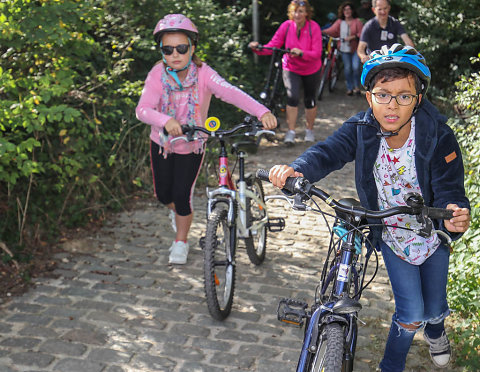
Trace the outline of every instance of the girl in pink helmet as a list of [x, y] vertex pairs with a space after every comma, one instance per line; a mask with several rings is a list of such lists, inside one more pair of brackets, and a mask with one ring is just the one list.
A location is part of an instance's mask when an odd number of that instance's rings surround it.
[[[155, 194], [159, 201], [169, 208], [173, 227], [176, 232], [176, 237], [170, 248], [169, 264], [186, 264], [189, 247], [187, 240], [193, 216], [192, 200], [194, 187], [204, 156], [204, 141], [200, 140], [190, 142], [178, 141], [171, 143], [172, 138], [182, 135], [181, 125], [202, 126], [207, 117], [212, 94], [224, 101], [234, 105], [259, 119], [266, 129], [274, 129], [277, 124], [275, 116], [264, 106], [239, 89], [225, 81], [219, 74], [195, 55], [198, 38], [198, 30], [190, 19], [180, 14], [169, 14], [160, 20], [154, 29], [154, 37], [160, 49], [162, 60], [154, 66], [147, 76], [142, 94], [136, 110], [137, 119], [151, 126], [150, 136], [151, 142], [150, 152]], [[161, 135], [165, 127], [168, 136]]]

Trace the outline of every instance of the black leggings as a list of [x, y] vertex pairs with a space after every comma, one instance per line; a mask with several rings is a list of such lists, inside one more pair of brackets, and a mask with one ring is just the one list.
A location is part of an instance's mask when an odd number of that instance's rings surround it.
[[300, 91], [301, 85], [303, 82], [304, 96], [304, 104], [306, 109], [310, 109], [316, 107], [316, 97], [320, 81], [320, 74], [321, 68], [318, 71], [310, 75], [300, 75], [291, 71], [283, 70], [283, 80], [287, 93], [287, 105], [294, 107], [298, 107], [300, 96]]
[[183, 155], [174, 153], [168, 154], [167, 158], [163, 158], [163, 148], [151, 140], [150, 153], [155, 195], [160, 202], [167, 205], [173, 202], [175, 206], [176, 213], [181, 216], [185, 216], [190, 215], [193, 211], [193, 207], [192, 203], [194, 187], [203, 161], [204, 153], [198, 154], [192, 153]]

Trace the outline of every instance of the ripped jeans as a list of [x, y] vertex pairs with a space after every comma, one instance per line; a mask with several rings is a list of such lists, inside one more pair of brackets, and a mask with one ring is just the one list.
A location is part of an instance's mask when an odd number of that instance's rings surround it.
[[[392, 322], [383, 357], [380, 366], [382, 372], [400, 372], [404, 370], [407, 355], [415, 334], [417, 330], [424, 328], [424, 332], [431, 338], [439, 338], [444, 330], [444, 320], [450, 313], [447, 301], [446, 289], [449, 261], [449, 248], [442, 243], [437, 249], [425, 262], [418, 266], [410, 264], [400, 259], [385, 243], [381, 242], [380, 247], [388, 273], [394, 294], [396, 310], [392, 317]], [[408, 328], [404, 327], [400, 323], [410, 326]]]

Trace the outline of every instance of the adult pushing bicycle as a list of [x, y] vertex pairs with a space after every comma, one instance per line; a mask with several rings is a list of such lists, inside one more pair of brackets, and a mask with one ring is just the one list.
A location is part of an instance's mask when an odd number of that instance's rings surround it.
[[[258, 147], [258, 142], [253, 139], [262, 135], [273, 134], [273, 132], [262, 128], [262, 124], [248, 115], [243, 122], [230, 129], [220, 129], [220, 121], [215, 117], [208, 118], [205, 124], [205, 128], [196, 126], [181, 126], [185, 136], [177, 137], [175, 141], [191, 141], [196, 140], [195, 133], [200, 132], [207, 138], [218, 141], [220, 148], [218, 166], [218, 187], [213, 189], [207, 188], [208, 203], [207, 208], [207, 223], [205, 236], [201, 243], [204, 255], [204, 285], [208, 308], [212, 317], [218, 320], [223, 320], [230, 314], [233, 302], [235, 285], [236, 263], [235, 257], [239, 239], [243, 239], [250, 262], [258, 266], [265, 260], [267, 241], [267, 230], [273, 232], [283, 230], [285, 225], [283, 218], [271, 218], [268, 214], [262, 183], [252, 174], [245, 173], [245, 159], [249, 153], [255, 153]], [[236, 157], [238, 164], [238, 179], [234, 180], [233, 175], [235, 168], [230, 169], [226, 142], [240, 135], [241, 139], [232, 141], [231, 150]]]
[[317, 110], [317, 93], [320, 74], [322, 51], [321, 30], [319, 25], [313, 20], [313, 9], [308, 1], [291, 1], [288, 6], [287, 14], [289, 19], [281, 24], [271, 39], [264, 46], [262, 50], [258, 49], [259, 41], [250, 41], [249, 46], [256, 55], [271, 55], [273, 51], [264, 48], [280, 48], [290, 51], [282, 55], [282, 77], [286, 94], [286, 103], [285, 107], [288, 130], [285, 134], [284, 143], [292, 146], [295, 142], [297, 121], [302, 89], [305, 111], [306, 125], [304, 138], [306, 142], [315, 142], [315, 137], [313, 129]]
[[[352, 198], [336, 200], [323, 190], [315, 186], [303, 177], [291, 177], [286, 180], [284, 188], [289, 195], [268, 196], [267, 199], [284, 199], [296, 210], [306, 210], [334, 218], [333, 228], [329, 226], [330, 235], [328, 251], [323, 266], [319, 283], [311, 307], [305, 302], [294, 299], [282, 299], [279, 304], [277, 314], [280, 321], [305, 327], [304, 338], [297, 366], [297, 372], [348, 372], [353, 370], [358, 330], [357, 323], [361, 308], [360, 299], [362, 294], [375, 277], [378, 269], [378, 255], [368, 236], [371, 227], [378, 226], [394, 229], [398, 226], [382, 224], [379, 219], [401, 214], [415, 215], [420, 227], [409, 230], [425, 238], [439, 235], [449, 243], [451, 239], [443, 230], [435, 229], [431, 219], [452, 219], [453, 210], [425, 206], [422, 197], [416, 193], [407, 194], [404, 205], [377, 211], [368, 210], [362, 207], [359, 202]], [[324, 212], [317, 202], [317, 197], [334, 210], [334, 215]], [[373, 253], [376, 264], [372, 275], [367, 278], [367, 268]], [[264, 170], [257, 170], [257, 178], [269, 182], [269, 173]]]

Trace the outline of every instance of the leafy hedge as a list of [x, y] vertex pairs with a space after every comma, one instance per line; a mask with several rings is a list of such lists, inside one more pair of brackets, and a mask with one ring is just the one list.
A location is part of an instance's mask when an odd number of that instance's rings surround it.
[[[106, 208], [119, 208], [125, 199], [148, 179], [148, 128], [136, 120], [134, 111], [147, 73], [159, 58], [152, 37], [152, 31], [157, 21], [167, 13], [180, 12], [192, 17], [200, 30], [199, 55], [235, 84], [248, 80], [247, 61], [242, 61], [246, 39], [241, 22], [247, 12], [231, 7], [221, 10], [210, 0], [159, 2], [155, 0], [113, 2], [105, 0], [12, 0], [0, 3], [0, 212], [0, 240], [18, 252], [25, 244], [33, 246], [42, 240], [56, 237], [61, 226], [76, 226], [88, 220], [101, 217]], [[211, 110], [226, 122], [234, 120], [236, 111], [214, 104]]]
[[400, 18], [404, 24], [416, 47], [425, 57], [432, 72], [432, 83], [433, 87], [430, 94], [435, 96], [442, 95], [446, 97], [452, 96], [455, 89], [455, 82], [459, 80], [462, 75], [467, 74], [475, 68], [469, 62], [470, 57], [475, 56], [480, 49], [480, 4], [480, 0], [465, 1], [457, 0], [399, 0], [402, 10], [400, 14]]
[[[455, 131], [464, 153], [464, 160], [466, 171], [465, 187], [472, 206], [472, 222], [469, 230], [460, 241], [455, 244], [454, 253], [451, 257], [451, 265], [449, 283], [449, 296], [450, 306], [458, 313], [454, 314], [456, 330], [455, 339], [460, 346], [460, 356], [458, 360], [470, 371], [480, 371], [480, 264], [480, 164], [480, 134], [479, 130], [480, 122], [480, 73], [473, 73], [462, 77], [457, 84], [456, 102], [458, 106], [459, 116], [450, 122]], [[478, 63], [479, 58], [474, 58], [474, 62]]]

